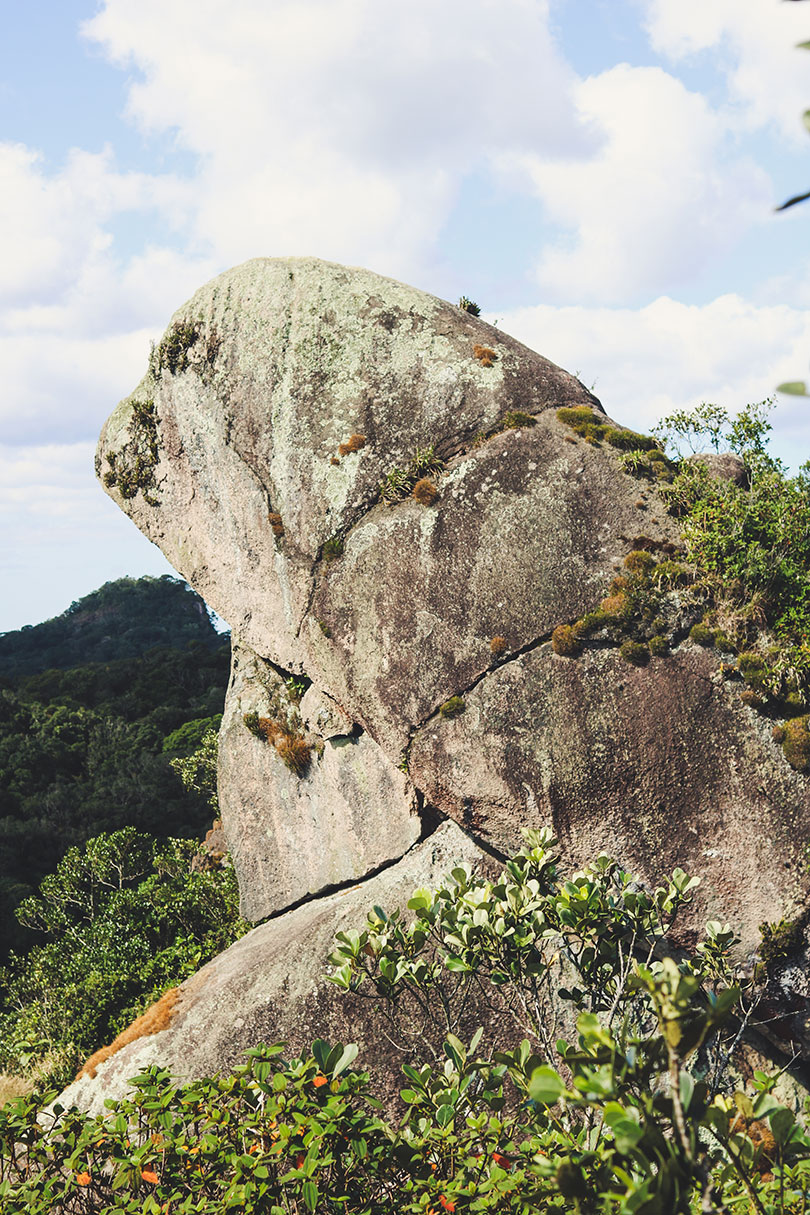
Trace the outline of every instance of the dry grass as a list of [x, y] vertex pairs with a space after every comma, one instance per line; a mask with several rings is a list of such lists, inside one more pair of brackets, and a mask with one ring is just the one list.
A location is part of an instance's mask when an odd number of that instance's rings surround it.
[[265, 717], [259, 717], [257, 724], [258, 730], [265, 738], [269, 742], [275, 745], [277, 741], [285, 732], [285, 728], [276, 720]]
[[284, 536], [284, 527], [281, 515], [276, 512], [271, 512], [268, 517], [273, 533], [277, 536]]
[[360, 450], [366, 445], [366, 439], [365, 435], [357, 434], [352, 434], [346, 442], [340, 444], [338, 450], [340, 456], [345, 456]]
[[84, 1076], [95, 1077], [98, 1067], [128, 1044], [143, 1037], [156, 1034], [167, 1028], [171, 1023], [180, 994], [180, 989], [176, 987], [168, 990], [149, 1009], [136, 1019], [110, 1044], [95, 1052], [85, 1063], [76, 1076], [77, 1080]]
[[508, 649], [507, 640], [501, 636], [495, 636], [490, 641], [490, 649], [494, 656], [498, 656], [504, 653]]
[[474, 357], [480, 361], [483, 366], [488, 367], [492, 366], [497, 357], [495, 351], [490, 348], [477, 344], [473, 348]]
[[0, 1071], [0, 1108], [14, 1098], [30, 1095], [34, 1090], [34, 1081], [25, 1078]]
[[308, 743], [302, 738], [286, 732], [274, 744], [279, 755], [288, 768], [300, 777], [304, 775], [309, 764], [311, 755], [311, 749]]
[[431, 505], [435, 503], [439, 497], [439, 493], [435, 485], [429, 478], [425, 477], [417, 481], [412, 490], [412, 495], [416, 501], [424, 505]]

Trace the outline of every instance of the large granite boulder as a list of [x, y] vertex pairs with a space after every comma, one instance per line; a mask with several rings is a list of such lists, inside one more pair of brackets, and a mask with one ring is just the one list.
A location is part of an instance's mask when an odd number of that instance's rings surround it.
[[[375, 274], [308, 259], [259, 259], [225, 273], [200, 290], [174, 317], [141, 383], [108, 420], [100, 443], [97, 467], [108, 491], [233, 629], [235, 658], [221, 741], [220, 791], [226, 835], [237, 866], [245, 911], [256, 919], [387, 864], [412, 844], [436, 808], [497, 854], [514, 848], [521, 827], [551, 823], [573, 861], [605, 848], [650, 882], [678, 863], [706, 879], [683, 940], [708, 911], [732, 918], [751, 954], [762, 922], [793, 915], [808, 893], [803, 853], [810, 826], [808, 778], [791, 770], [762, 720], [741, 703], [715, 652], [697, 648], [667, 620], [673, 652], [637, 668], [597, 632], [579, 657], [556, 653], [551, 634], [597, 607], [632, 549], [672, 553], [680, 533], [653, 487], [628, 475], [618, 445], [592, 441], [612, 423], [579, 381], [470, 313]], [[559, 407], [590, 410], [595, 430], [571, 429]], [[299, 706], [284, 704], [281, 689], [309, 682]], [[283, 745], [308, 756], [298, 768], [280, 762]]]
[[[359, 885], [309, 902], [254, 929], [183, 983], [170, 1025], [161, 1031], [131, 1042], [98, 1066], [96, 1075], [83, 1074], [58, 1099], [65, 1108], [74, 1105], [93, 1114], [104, 1112], [104, 1100], [124, 1096], [129, 1081], [141, 1068], [157, 1063], [169, 1069], [179, 1082], [214, 1074], [242, 1062], [243, 1051], [260, 1043], [286, 1040], [291, 1053], [309, 1050], [315, 1039], [356, 1043], [362, 1048], [357, 1066], [374, 1070], [376, 1088], [391, 1100], [401, 1085], [400, 1064], [410, 1056], [392, 1050], [384, 1021], [365, 997], [347, 994], [329, 982], [327, 962], [336, 932], [362, 928], [373, 904], [389, 910], [403, 909], [416, 888], [439, 885], [452, 867], [464, 862], [480, 872], [495, 871], [494, 863], [455, 824], [445, 823], [427, 840], [413, 848], [397, 864]], [[471, 1035], [487, 1015], [483, 1002], [472, 998], [467, 1009], [467, 1024], [455, 1026], [456, 1033]], [[418, 1040], [413, 1044], [417, 1057], [426, 1049]]]

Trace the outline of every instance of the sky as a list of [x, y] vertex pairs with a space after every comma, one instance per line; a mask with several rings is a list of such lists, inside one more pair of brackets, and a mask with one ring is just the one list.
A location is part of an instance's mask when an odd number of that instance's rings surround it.
[[[778, 383], [807, 377], [810, 360], [810, 203], [776, 215], [774, 206], [810, 186], [810, 137], [801, 117], [810, 104], [810, 52], [795, 45], [810, 38], [810, 5], [779, 0], [343, 0], [0, 0], [0, 632], [44, 620], [111, 578], [172, 572], [166, 561], [94, 483], [92, 454], [102, 421], [139, 380], [171, 314], [206, 280], [249, 257], [311, 255], [372, 269], [454, 301], [464, 294], [480, 302], [484, 317], [581, 378], [616, 421], [646, 431], [664, 414], [707, 400], [733, 411], [772, 395]], [[774, 414], [773, 451], [795, 469], [810, 456], [810, 401], [781, 396]]]

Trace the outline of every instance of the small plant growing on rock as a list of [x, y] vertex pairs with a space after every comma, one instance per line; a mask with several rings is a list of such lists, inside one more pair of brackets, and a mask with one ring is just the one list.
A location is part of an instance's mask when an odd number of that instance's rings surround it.
[[624, 558], [624, 565], [626, 569], [632, 573], [642, 576], [649, 576], [656, 564], [655, 558], [652, 553], [646, 550], [633, 550]]
[[153, 507], [160, 504], [154, 492], [157, 488], [155, 471], [159, 458], [159, 441], [154, 400], [148, 399], [141, 401], [132, 401], [127, 440], [118, 452], [109, 452], [106, 457], [108, 467], [102, 478], [106, 488], [116, 488], [123, 499], [131, 500], [141, 491], [146, 502]]
[[464, 712], [467, 707], [463, 698], [459, 696], [453, 696], [441, 705], [439, 709], [440, 715], [448, 720], [458, 716]]
[[578, 633], [574, 626], [562, 624], [554, 629], [551, 636], [551, 645], [554, 653], [567, 657], [576, 657], [580, 655], [583, 647]]
[[626, 428], [614, 428], [608, 427], [603, 436], [609, 445], [626, 452], [641, 453], [660, 449], [658, 442], [652, 437], [638, 433]]
[[298, 776], [303, 776], [310, 762], [312, 749], [303, 736], [285, 723], [271, 718], [261, 716], [253, 712], [244, 715], [243, 720], [247, 728], [257, 737], [273, 746], [286, 766]]
[[311, 746], [301, 737], [285, 733], [275, 743], [276, 750], [287, 767], [300, 778], [304, 775], [309, 765], [311, 757]]
[[476, 317], [480, 316], [481, 309], [477, 303], [466, 296], [462, 295], [459, 300], [458, 305], [460, 309]]
[[387, 504], [392, 505], [403, 500], [411, 494], [414, 488], [420, 480], [438, 475], [444, 467], [444, 462], [436, 454], [433, 445], [416, 449], [407, 466], [403, 468], [396, 466], [387, 473], [381, 482], [379, 488], [380, 499]]
[[348, 440], [339, 445], [338, 452], [340, 456], [345, 456], [360, 451], [366, 444], [366, 436], [361, 434], [352, 434]]
[[435, 485], [429, 478], [425, 477], [420, 479], [414, 486], [412, 491], [412, 495], [415, 500], [421, 504], [427, 506], [432, 505], [439, 499], [439, 492]]
[[342, 556], [344, 549], [344, 541], [341, 536], [335, 535], [327, 540], [324, 544], [321, 551], [321, 559], [325, 562], [330, 562]]
[[499, 636], [495, 636], [490, 641], [490, 649], [493, 655], [500, 656], [508, 650], [508, 644], [506, 638]]
[[763, 656], [754, 651], [747, 651], [740, 654], [738, 660], [738, 666], [744, 680], [749, 687], [759, 691], [765, 691], [767, 686], [768, 666]]
[[794, 718], [786, 723], [784, 727], [784, 739], [782, 744], [785, 757], [790, 765], [796, 770], [802, 772], [810, 772], [810, 714], [800, 717]]
[[284, 535], [284, 527], [281, 515], [276, 512], [270, 512], [268, 516], [268, 520], [274, 535], [280, 537]]
[[619, 648], [619, 652], [622, 658], [627, 662], [633, 665], [641, 667], [646, 666], [649, 662], [651, 650], [647, 644], [630, 639], [626, 639]]
[[485, 367], [491, 367], [497, 358], [496, 352], [490, 348], [476, 343], [473, 348], [474, 357]]
[[691, 640], [697, 644], [706, 648], [710, 648], [714, 646], [715, 642], [715, 636], [713, 630], [703, 623], [696, 623], [690, 630], [689, 636]]
[[503, 415], [498, 428], [502, 430], [516, 429], [533, 427], [537, 425], [537, 418], [530, 414], [522, 411], [509, 411]]
[[664, 635], [657, 634], [650, 638], [648, 645], [651, 655], [658, 657], [664, 657], [668, 655], [670, 651], [669, 639]]

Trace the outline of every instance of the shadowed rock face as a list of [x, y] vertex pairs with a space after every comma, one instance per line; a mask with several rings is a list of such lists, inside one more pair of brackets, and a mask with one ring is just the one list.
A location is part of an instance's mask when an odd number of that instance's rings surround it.
[[[92, 1114], [104, 1113], [104, 1099], [124, 1096], [128, 1080], [142, 1068], [158, 1062], [182, 1081], [208, 1076], [242, 1062], [243, 1051], [262, 1042], [287, 1041], [291, 1053], [308, 1050], [318, 1036], [330, 1042], [357, 1042], [361, 1049], [360, 1067], [373, 1069], [376, 1082], [390, 1100], [401, 1086], [400, 1064], [408, 1058], [392, 1051], [384, 1025], [367, 999], [342, 992], [325, 978], [326, 960], [333, 948], [335, 932], [362, 928], [372, 903], [388, 909], [404, 906], [416, 887], [439, 885], [452, 867], [462, 862], [493, 875], [498, 868], [454, 823], [443, 823], [431, 837], [410, 851], [400, 862], [362, 885], [313, 901], [254, 929], [183, 984], [177, 1011], [168, 1030], [130, 1043], [99, 1067], [96, 1078], [85, 1076], [73, 1083], [59, 1098], [63, 1106], [75, 1105]], [[469, 1024], [459, 1025], [455, 1031], [469, 1037], [487, 1014], [473, 997], [468, 1012]], [[416, 1053], [420, 1057], [425, 1048], [417, 1042]], [[515, 1037], [511, 1020], [507, 1035]]]
[[[551, 631], [597, 606], [630, 549], [678, 543], [678, 528], [652, 490], [644, 498], [614, 449], [578, 440], [555, 414], [559, 406], [600, 406], [577, 380], [497, 330], [442, 301], [373, 274], [308, 259], [250, 261], [207, 284], [177, 313], [145, 379], [108, 420], [99, 446], [98, 469], [110, 493], [233, 629], [234, 665], [220, 741], [220, 802], [246, 914], [256, 919], [423, 850], [430, 841], [414, 846], [435, 807], [461, 827], [442, 827], [444, 844], [477, 851], [469, 836], [504, 854], [520, 843], [520, 827], [553, 823], [573, 864], [606, 849], [650, 883], [678, 864], [706, 879], [682, 943], [707, 912], [733, 921], [749, 954], [759, 941], [759, 924], [792, 915], [807, 893], [803, 851], [810, 827], [808, 780], [789, 769], [765, 725], [722, 680], [718, 655], [687, 643], [643, 668], [631, 667], [615, 650], [593, 646], [575, 660], [552, 652]], [[266, 995], [247, 984], [239, 988], [240, 1016], [262, 1036], [293, 1038], [342, 1031], [302, 993], [253, 1014]], [[273, 921], [288, 950], [277, 964], [302, 968], [295, 981], [315, 989], [319, 964], [308, 944], [316, 917], [324, 954], [337, 903], [332, 896]], [[380, 501], [380, 480], [429, 447], [445, 462], [433, 476], [435, 500]], [[310, 747], [311, 761], [301, 777], [286, 768], [276, 747], [251, 733], [244, 720], [251, 712], [281, 725]], [[210, 1048], [204, 1066], [227, 1064], [254, 1029]], [[298, 706], [284, 699], [292, 672], [313, 681]], [[252, 943], [238, 942], [233, 966], [255, 966]], [[374, 900], [379, 874], [360, 887], [356, 911]], [[199, 1048], [169, 1031], [178, 1058]], [[446, 714], [452, 697], [463, 700], [462, 713]]]

